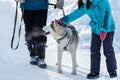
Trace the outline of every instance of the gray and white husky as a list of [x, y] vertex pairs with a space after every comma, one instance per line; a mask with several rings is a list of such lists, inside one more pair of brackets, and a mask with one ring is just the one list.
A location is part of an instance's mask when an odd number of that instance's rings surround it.
[[58, 50], [58, 60], [57, 64], [58, 68], [58, 73], [62, 73], [61, 65], [62, 53], [65, 51], [67, 51], [71, 53], [72, 63], [72, 73], [70, 73], [74, 75], [77, 74], [76, 69], [77, 65], [76, 67], [76, 51], [79, 39], [78, 33], [72, 25], [70, 25], [64, 26], [59, 24], [55, 21], [48, 26], [51, 34], [52, 34], [53, 38], [57, 41], [58, 45], [57, 44]]

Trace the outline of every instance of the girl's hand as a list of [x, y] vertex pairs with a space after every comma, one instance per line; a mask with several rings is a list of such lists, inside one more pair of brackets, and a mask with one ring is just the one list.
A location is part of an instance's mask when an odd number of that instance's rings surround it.
[[106, 32], [100, 32], [100, 40], [103, 41], [105, 40], [106, 36]]

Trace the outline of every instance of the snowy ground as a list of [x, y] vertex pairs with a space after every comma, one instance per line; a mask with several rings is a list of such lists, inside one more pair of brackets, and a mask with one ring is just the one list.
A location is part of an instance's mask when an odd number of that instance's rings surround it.
[[[88, 26], [88, 22], [87, 22], [89, 19], [85, 14], [84, 18], [80, 19], [73, 23], [76, 27], [79, 32], [80, 39], [79, 44], [77, 51], [77, 61], [78, 65], [77, 70], [78, 74], [76, 75], [72, 75], [70, 74], [72, 69], [71, 65], [71, 57], [69, 53], [64, 51], [62, 63], [63, 74], [58, 74], [57, 71], [57, 66], [55, 65], [57, 60], [57, 50], [56, 46], [57, 44], [50, 34], [49, 36], [48, 34], [48, 40], [47, 44], [48, 46], [46, 50], [46, 63], [48, 64], [48, 68], [46, 69], [41, 69], [37, 66], [30, 65], [29, 62], [29, 53], [25, 45], [24, 36], [24, 26], [22, 27], [22, 31], [19, 49], [15, 51], [10, 48], [10, 43], [12, 35], [14, 19], [14, 14], [15, 10], [13, 1], [9, 0], [0, 0], [0, 39], [1, 37], [0, 44], [0, 80], [87, 80], [86, 77], [86, 76], [89, 72], [90, 60], [90, 54], [89, 50], [90, 44], [90, 29]], [[120, 39], [119, 33], [120, 27], [120, 5], [119, 7], [120, 1], [116, 0], [110, 0], [112, 5], [113, 13], [116, 23], [116, 31], [114, 43], [118, 68], [117, 70], [118, 72], [118, 78], [120, 78], [120, 54], [120, 42], [119, 37]], [[102, 55], [100, 78], [95, 80], [110, 80], [110, 79], [107, 72], [106, 67], [105, 61], [105, 57]], [[62, 14], [62, 12], [57, 10], [55, 10], [52, 8], [51, 7], [49, 11], [48, 24], [49, 24], [52, 19], [53, 21], [53, 17], [55, 18], [59, 18]], [[72, 0], [70, 0], [72, 1], [66, 0], [66, 3], [71, 4], [70, 8], [66, 7], [66, 12], [70, 12], [70, 9], [73, 9], [75, 5], [72, 5], [76, 3], [76, 1]], [[56, 14], [60, 14], [59, 17], [55, 16], [54, 16], [56, 12], [59, 12]], [[54, 11], [55, 13], [51, 13]]]

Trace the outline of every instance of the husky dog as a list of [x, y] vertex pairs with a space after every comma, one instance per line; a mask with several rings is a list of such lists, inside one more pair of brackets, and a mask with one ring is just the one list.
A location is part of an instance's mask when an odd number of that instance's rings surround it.
[[78, 33], [72, 25], [68, 25], [64, 26], [59, 24], [55, 21], [51, 23], [49, 27], [50, 32], [56, 41], [57, 41], [58, 45], [57, 44], [58, 50], [58, 59], [57, 63], [58, 69], [58, 73], [62, 73], [61, 65], [62, 53], [65, 51], [67, 51], [71, 53], [72, 63], [72, 73], [70, 73], [74, 75], [77, 74], [76, 69], [76, 51], [79, 39]]

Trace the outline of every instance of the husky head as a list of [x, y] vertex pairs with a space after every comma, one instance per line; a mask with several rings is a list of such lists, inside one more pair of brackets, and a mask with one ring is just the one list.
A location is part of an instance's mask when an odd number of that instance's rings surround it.
[[56, 20], [52, 22], [49, 27], [51, 33], [59, 37], [64, 36], [65, 35], [67, 31], [67, 27], [62, 25], [58, 23], [57, 22]]

